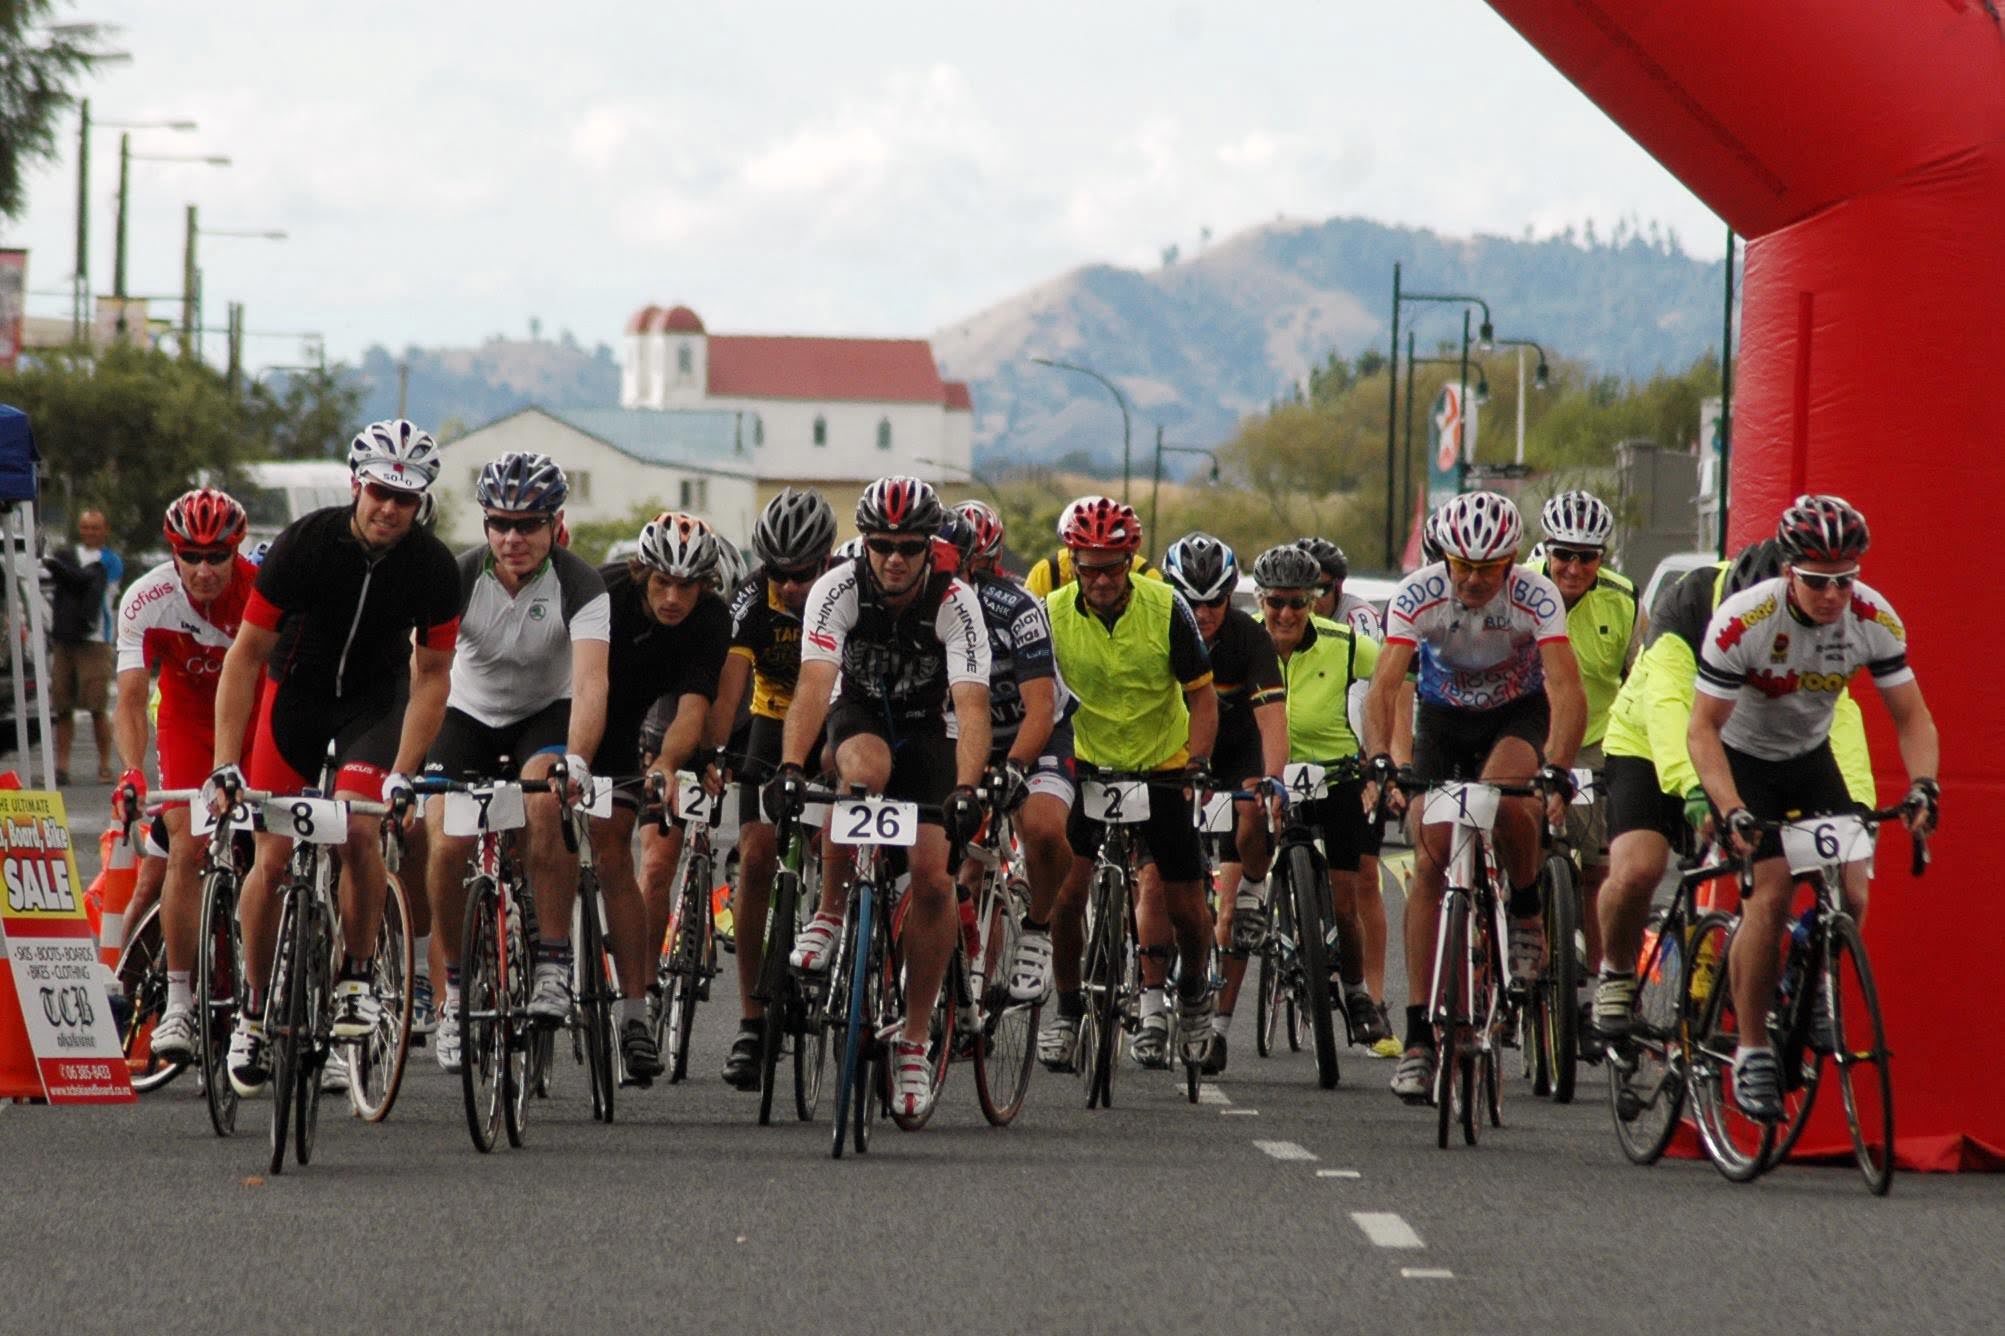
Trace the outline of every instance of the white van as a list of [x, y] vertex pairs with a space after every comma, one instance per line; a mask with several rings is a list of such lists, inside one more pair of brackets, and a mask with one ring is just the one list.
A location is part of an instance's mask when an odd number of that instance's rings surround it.
[[249, 529], [246, 547], [274, 538], [288, 525], [312, 511], [330, 506], [348, 504], [351, 498], [350, 473], [345, 462], [316, 460], [310, 461], [267, 461], [244, 466], [244, 480], [233, 493], [246, 509]]

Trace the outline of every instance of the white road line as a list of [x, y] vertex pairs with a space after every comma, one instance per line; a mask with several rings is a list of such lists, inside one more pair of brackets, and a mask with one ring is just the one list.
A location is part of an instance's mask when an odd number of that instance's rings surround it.
[[1252, 1143], [1269, 1157], [1281, 1161], [1313, 1161], [1320, 1158], [1299, 1144], [1286, 1141], [1256, 1140]]
[[1209, 1084], [1200, 1084], [1198, 1092], [1198, 1104], [1203, 1105], [1210, 1105], [1229, 1106], [1232, 1102], [1223, 1090], [1215, 1085]]
[[1361, 1172], [1353, 1169], [1318, 1169], [1315, 1175], [1319, 1178], [1357, 1180], [1362, 1178]]
[[1396, 1213], [1384, 1212], [1352, 1212], [1351, 1217], [1356, 1225], [1364, 1232], [1371, 1243], [1382, 1248], [1419, 1249], [1425, 1246], [1416, 1231]]
[[1426, 1268], [1406, 1267], [1401, 1269], [1401, 1278], [1426, 1279], [1454, 1279], [1453, 1271], [1445, 1268]]
[[1258, 1116], [1258, 1110], [1234, 1107], [1219, 1110], [1222, 1116], [1242, 1116], [1249, 1117]]

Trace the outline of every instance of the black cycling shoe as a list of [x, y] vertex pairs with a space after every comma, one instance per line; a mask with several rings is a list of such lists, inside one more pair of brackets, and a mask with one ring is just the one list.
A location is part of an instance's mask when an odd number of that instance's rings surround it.
[[658, 1049], [644, 1021], [632, 1019], [623, 1025], [620, 1038], [622, 1059], [627, 1075], [636, 1086], [646, 1088], [665, 1070]]
[[759, 1089], [762, 1078], [763, 1043], [761, 1030], [741, 1028], [731, 1049], [721, 1076], [726, 1083], [741, 1091], [751, 1091]]
[[1227, 1067], [1227, 1035], [1215, 1031], [1212, 1037], [1200, 1070], [1202, 1075], [1220, 1075]]

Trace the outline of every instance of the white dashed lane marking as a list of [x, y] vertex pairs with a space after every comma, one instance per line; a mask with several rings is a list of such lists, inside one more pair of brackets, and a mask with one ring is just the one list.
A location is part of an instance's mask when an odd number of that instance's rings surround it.
[[1215, 1085], [1209, 1084], [1200, 1084], [1198, 1092], [1198, 1104], [1207, 1105], [1229, 1106], [1232, 1102], [1223, 1090]]
[[1381, 1248], [1420, 1249], [1425, 1246], [1417, 1232], [1395, 1212], [1353, 1212], [1350, 1216], [1372, 1244]]
[[1402, 1278], [1423, 1279], [1454, 1279], [1452, 1270], [1445, 1268], [1431, 1268], [1403, 1267], [1400, 1274]]
[[1318, 1178], [1356, 1180], [1361, 1179], [1361, 1172], [1353, 1169], [1319, 1169], [1315, 1172]]
[[1313, 1161], [1320, 1158], [1300, 1144], [1286, 1141], [1257, 1140], [1252, 1143], [1264, 1153], [1275, 1160], [1284, 1161]]
[[1240, 1116], [1249, 1117], [1258, 1116], [1258, 1110], [1233, 1107], [1219, 1110], [1222, 1116]]

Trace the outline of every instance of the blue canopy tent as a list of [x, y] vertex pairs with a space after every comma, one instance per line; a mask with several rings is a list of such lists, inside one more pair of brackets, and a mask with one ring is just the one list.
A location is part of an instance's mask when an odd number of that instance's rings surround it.
[[[27, 686], [29, 678], [24, 668], [24, 653], [31, 661], [34, 682], [48, 681], [46, 629], [39, 592], [23, 598], [23, 590], [38, 591], [39, 564], [37, 556], [35, 503], [38, 497], [38, 453], [28, 415], [12, 405], [0, 405], [0, 551], [5, 557], [6, 602], [16, 742], [33, 786], [34, 758], [29, 746]], [[50, 741], [52, 736], [46, 693], [38, 691], [35, 700], [42, 749], [40, 769], [44, 789], [56, 788]], [[22, 605], [25, 601], [30, 634], [20, 635]]]

